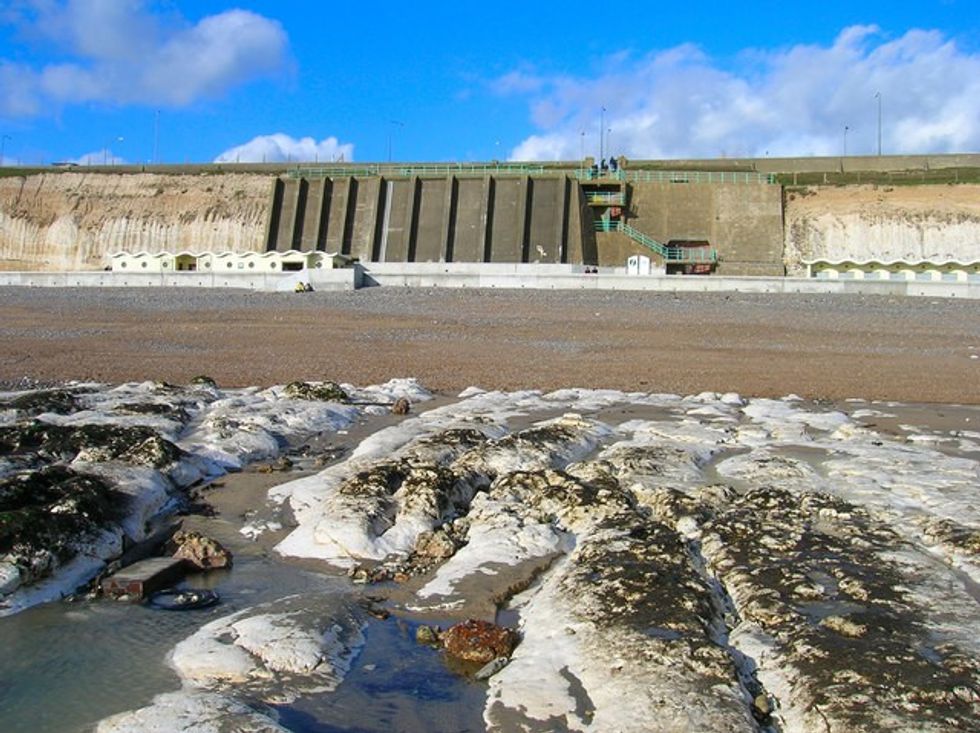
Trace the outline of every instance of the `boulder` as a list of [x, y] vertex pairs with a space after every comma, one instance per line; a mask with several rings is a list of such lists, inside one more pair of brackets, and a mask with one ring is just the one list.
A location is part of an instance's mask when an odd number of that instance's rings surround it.
[[231, 567], [232, 563], [232, 554], [217, 541], [194, 531], [180, 531], [174, 534], [170, 544], [172, 548], [172, 556], [184, 560], [200, 570], [206, 571], [211, 569]]
[[392, 404], [391, 411], [393, 414], [400, 415], [405, 415], [409, 413], [411, 408], [411, 404], [407, 398], [400, 397]]
[[486, 664], [498, 658], [509, 658], [520, 639], [514, 630], [499, 626], [493, 623], [474, 619], [470, 619], [451, 627], [442, 634], [442, 643], [447, 654], [461, 660]]

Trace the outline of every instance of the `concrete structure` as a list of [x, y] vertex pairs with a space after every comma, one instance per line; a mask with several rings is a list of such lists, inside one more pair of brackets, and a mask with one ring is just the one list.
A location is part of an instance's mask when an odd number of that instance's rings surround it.
[[162, 272], [87, 271], [65, 272], [0, 272], [0, 286], [53, 287], [191, 287], [232, 288], [267, 291], [291, 291], [297, 281], [308, 282], [317, 290], [353, 290], [361, 286], [363, 270], [358, 266], [348, 268], [304, 270], [291, 272], [254, 272], [237, 270], [225, 272], [201, 271]]
[[463, 169], [448, 173], [423, 167], [389, 171], [380, 175], [335, 175], [327, 168], [319, 178], [312, 170], [273, 180], [266, 239], [267, 251], [282, 251], [300, 247], [351, 255], [364, 262], [572, 263], [621, 267], [632, 254], [664, 258], [620, 231], [596, 232], [596, 222], [612, 216], [662, 243], [674, 240], [707, 240], [718, 252], [717, 271], [724, 274], [782, 275], [782, 203], [780, 187], [761, 175], [622, 172], [593, 177], [589, 170], [528, 172], [528, 168]]
[[565, 174], [526, 175], [427, 174], [424, 170], [397, 177], [360, 175], [280, 178], [273, 180], [265, 249], [276, 252], [299, 247], [350, 255], [364, 262], [532, 262], [553, 263], [581, 261], [581, 209], [573, 199], [574, 181]]
[[505, 265], [458, 263], [429, 264], [419, 263], [375, 263], [367, 265], [363, 277], [363, 286], [415, 287], [619, 290], [680, 293], [687, 292], [837, 293], [900, 296], [950, 297], [980, 299], [980, 282], [924, 281], [920, 280], [892, 281], [846, 279], [834, 280], [813, 278], [697, 276], [629, 275], [626, 268], [601, 268], [598, 273], [585, 273], [585, 267], [578, 265], [538, 265], [516, 264]]
[[411, 287], [619, 290], [680, 293], [687, 292], [723, 292], [860, 294], [898, 296], [950, 297], [980, 299], [980, 282], [973, 280], [883, 280], [848, 278], [829, 279], [825, 278], [751, 277], [660, 275], [640, 276], [627, 274], [626, 268], [603, 268], [597, 273], [586, 273], [583, 265], [559, 264], [554, 265], [455, 263], [372, 263], [366, 269], [360, 265], [345, 269], [304, 271], [300, 273], [258, 274], [227, 274], [193, 272], [125, 274], [106, 272], [43, 273], [38, 272], [0, 273], [0, 286], [55, 287], [219, 287], [288, 292], [297, 277], [310, 282], [316, 290], [351, 290], [370, 286]]

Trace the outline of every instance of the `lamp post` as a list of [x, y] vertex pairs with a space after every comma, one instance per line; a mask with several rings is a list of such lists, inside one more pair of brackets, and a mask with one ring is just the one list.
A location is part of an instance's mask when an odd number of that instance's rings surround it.
[[880, 90], [874, 94], [877, 101], [877, 153], [879, 157], [882, 155], [882, 103]]
[[0, 136], [0, 167], [3, 167], [4, 162], [5, 141], [12, 139], [10, 135], [4, 134]]
[[600, 121], [600, 161], [604, 161], [605, 157], [604, 140], [605, 121], [604, 116], [605, 116], [606, 108], [601, 106]]
[[847, 157], [847, 134], [849, 130], [849, 126], [845, 125], [843, 129], [843, 140], [842, 157]]
[[393, 130], [394, 126], [404, 127], [404, 123], [396, 120], [389, 120], [389, 127], [387, 139], [387, 159], [390, 164], [392, 161], [392, 144]]
[[584, 161], [585, 157], [584, 153], [585, 149], [585, 139], [586, 133], [583, 129], [580, 134], [580, 160]]
[[159, 131], [160, 111], [158, 108], [155, 112], [154, 127], [153, 161], [154, 165], [159, 163]]
[[[104, 165], [108, 165], [109, 161], [109, 148], [113, 141], [109, 141], [106, 145], [104, 151]], [[120, 136], [115, 138], [115, 142], [121, 142], [125, 139]]]

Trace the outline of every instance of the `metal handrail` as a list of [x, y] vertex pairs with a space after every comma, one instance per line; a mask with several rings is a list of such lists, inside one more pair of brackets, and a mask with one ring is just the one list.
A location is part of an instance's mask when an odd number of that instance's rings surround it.
[[425, 175], [520, 175], [543, 174], [547, 170], [541, 165], [478, 164], [426, 164], [418, 165], [372, 164], [361, 166], [301, 166], [288, 170], [289, 178], [303, 178], [354, 176], [373, 176], [406, 177]]
[[574, 172], [576, 179], [587, 181], [615, 181], [677, 183], [716, 183], [775, 184], [776, 175], [753, 172], [727, 171], [678, 171], [656, 170], [605, 170], [579, 169]]
[[664, 258], [666, 262], [685, 263], [703, 263], [712, 264], [718, 261], [717, 250], [710, 248], [700, 248], [672, 247], [664, 244], [641, 232], [630, 225], [618, 220], [605, 220], [601, 219], [595, 221], [595, 231], [606, 232], [617, 231], [625, 234], [638, 243]]

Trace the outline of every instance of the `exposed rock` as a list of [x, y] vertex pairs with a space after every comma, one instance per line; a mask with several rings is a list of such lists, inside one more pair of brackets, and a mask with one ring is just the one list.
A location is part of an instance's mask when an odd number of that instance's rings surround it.
[[332, 381], [318, 382], [305, 382], [297, 381], [287, 384], [283, 391], [284, 396], [293, 399], [345, 403], [349, 401], [349, 396], [341, 386]]
[[137, 710], [116, 714], [99, 722], [95, 733], [147, 733], [151, 731], [167, 731], [188, 733], [192, 731], [234, 731], [238, 733], [290, 733], [288, 729], [277, 724], [273, 709], [257, 709], [257, 705], [247, 705], [228, 696], [190, 690], [183, 690], [157, 695], [151, 705]]
[[414, 553], [421, 558], [430, 558], [437, 561], [445, 560], [454, 554], [459, 546], [445, 526], [429, 532], [424, 532], [417, 538]]
[[16, 397], [8, 401], [0, 402], [0, 409], [15, 409], [27, 415], [32, 416], [45, 413], [70, 414], [80, 409], [79, 401], [75, 392], [63, 389], [52, 389], [50, 390], [35, 390]]
[[187, 561], [200, 570], [206, 570], [230, 567], [232, 563], [232, 554], [217, 541], [194, 531], [178, 531], [173, 537], [168, 545], [171, 549], [172, 556]]
[[25, 423], [0, 427], [0, 452], [15, 454], [35, 453], [48, 460], [70, 462], [76, 459], [94, 462], [118, 460], [134, 464], [161, 468], [178, 460], [183, 456], [182, 450], [169, 441], [161, 437], [151, 428], [140, 426], [122, 426], [99, 424], [71, 425], [57, 425], [36, 420]]
[[254, 470], [260, 473], [266, 473], [285, 472], [291, 470], [294, 464], [291, 459], [285, 456], [281, 456], [269, 463], [260, 464], [255, 466]]
[[190, 385], [199, 386], [204, 386], [213, 388], [217, 388], [217, 382], [212, 378], [206, 375], [200, 375], [191, 379], [189, 383]]
[[23, 583], [29, 583], [48, 574], [55, 564], [66, 561], [75, 555], [78, 544], [124, 514], [128, 505], [127, 497], [101, 478], [76, 472], [64, 466], [49, 466], [36, 471], [22, 472], [0, 479], [0, 553], [9, 562], [17, 566]]
[[324, 597], [322, 593], [294, 595], [246, 609], [207, 623], [175, 647], [171, 662], [186, 687], [221, 692], [230, 691], [266, 702], [290, 702], [302, 695], [335, 690], [345, 677], [364, 642], [362, 613], [339, 594]]
[[786, 730], [866, 730], [941, 731], [968, 727], [976, 720], [977, 708], [949, 691], [980, 688], [980, 663], [945, 643], [939, 630], [929, 631], [929, 610], [919, 606], [910, 590], [916, 567], [899, 565], [897, 558], [915, 562], [902, 538], [859, 506], [821, 494], [792, 492], [760, 486], [735, 499], [731, 506], [706, 523], [701, 548], [711, 568], [730, 593], [741, 622], [732, 637], [754, 651], [760, 680], [778, 696]]
[[411, 408], [411, 405], [408, 399], [401, 397], [396, 400], [392, 405], [391, 410], [392, 413], [398, 415], [405, 415], [409, 413]]
[[510, 660], [506, 657], [498, 657], [485, 665], [473, 674], [474, 679], [479, 680], [484, 680], [488, 679], [501, 670], [506, 667]]
[[441, 640], [447, 654], [461, 660], [486, 664], [500, 657], [509, 658], [519, 641], [519, 637], [516, 631], [488, 622], [474, 619], [470, 619], [451, 627], [441, 634]]
[[420, 625], [416, 630], [415, 638], [417, 643], [432, 646], [438, 646], [441, 644], [440, 637], [440, 631], [438, 627], [424, 625]]

